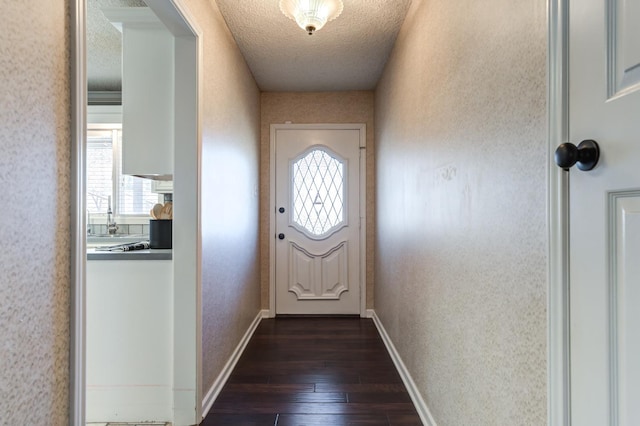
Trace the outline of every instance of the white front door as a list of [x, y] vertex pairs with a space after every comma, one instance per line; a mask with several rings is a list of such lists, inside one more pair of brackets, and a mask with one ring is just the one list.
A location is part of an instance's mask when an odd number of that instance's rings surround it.
[[569, 23], [569, 124], [570, 140], [576, 144], [585, 139], [593, 139], [599, 143], [601, 156], [597, 167], [588, 173], [572, 167], [570, 174], [570, 261], [571, 410], [572, 424], [578, 426], [629, 426], [640, 425], [640, 0], [571, 0]]
[[363, 128], [342, 129], [290, 125], [275, 130], [275, 314], [360, 314], [361, 289], [360, 272], [360, 150]]

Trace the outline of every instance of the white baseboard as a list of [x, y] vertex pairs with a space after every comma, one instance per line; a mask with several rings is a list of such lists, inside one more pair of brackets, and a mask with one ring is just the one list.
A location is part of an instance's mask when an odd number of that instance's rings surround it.
[[391, 357], [399, 373], [417, 411], [421, 419], [422, 423], [426, 426], [437, 426], [435, 421], [422, 396], [391, 340], [378, 316], [374, 310], [367, 310], [367, 316], [372, 318]]
[[263, 318], [269, 318], [269, 310], [261, 310], [252, 322], [220, 373], [208, 391], [202, 402], [202, 418], [205, 418], [222, 389], [226, 383], [240, 357], [244, 351], [249, 341], [257, 327]]

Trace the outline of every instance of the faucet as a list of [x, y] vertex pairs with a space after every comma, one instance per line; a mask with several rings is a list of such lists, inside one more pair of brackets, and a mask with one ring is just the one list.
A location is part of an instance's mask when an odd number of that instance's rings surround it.
[[111, 206], [111, 196], [109, 196], [108, 199], [107, 220], [107, 232], [109, 235], [113, 235], [117, 233], [118, 227], [115, 221], [116, 220], [112, 220], [112, 214], [113, 214]]

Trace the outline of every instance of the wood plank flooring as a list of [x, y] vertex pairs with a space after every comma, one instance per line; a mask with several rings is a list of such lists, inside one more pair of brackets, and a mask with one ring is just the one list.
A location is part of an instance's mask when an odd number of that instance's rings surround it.
[[405, 426], [422, 424], [416, 411], [372, 320], [353, 317], [287, 317], [262, 320], [228, 381], [202, 424], [204, 426], [224, 425], [237, 426], [262, 425], [293, 426], [390, 425]]

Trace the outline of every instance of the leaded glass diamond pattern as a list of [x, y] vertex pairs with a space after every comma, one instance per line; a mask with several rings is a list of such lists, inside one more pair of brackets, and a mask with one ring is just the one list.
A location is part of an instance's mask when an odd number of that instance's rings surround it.
[[322, 236], [342, 222], [344, 215], [344, 167], [343, 162], [321, 149], [315, 149], [293, 163], [292, 170], [293, 189], [292, 193], [293, 205], [293, 221], [313, 235]]

